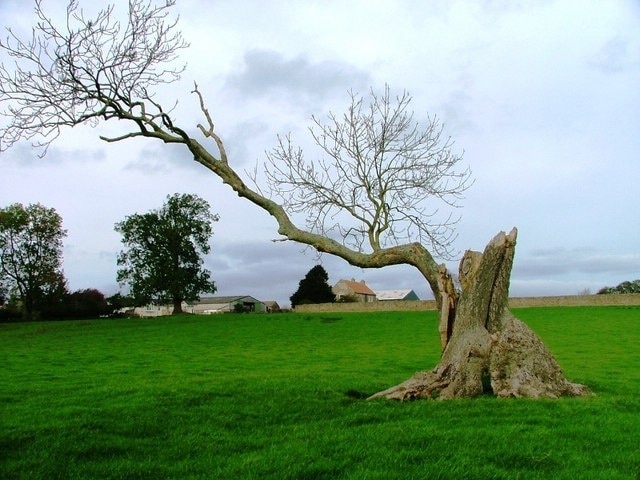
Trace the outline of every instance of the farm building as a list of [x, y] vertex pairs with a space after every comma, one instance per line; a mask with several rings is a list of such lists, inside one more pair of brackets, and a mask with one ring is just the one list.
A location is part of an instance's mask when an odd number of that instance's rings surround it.
[[404, 301], [417, 301], [420, 299], [414, 291], [415, 290], [407, 289], [397, 289], [395, 290], [388, 290], [376, 291], [375, 293], [378, 301], [395, 301], [399, 300]]
[[265, 309], [266, 312], [271, 313], [279, 312], [282, 310], [277, 302], [273, 300], [268, 300], [270, 301], [264, 301]]
[[[182, 308], [185, 313], [204, 314], [209, 314], [229, 312], [235, 312], [237, 307], [247, 312], [264, 312], [269, 311], [264, 303], [250, 296], [219, 296], [217, 297], [204, 297], [195, 302], [182, 302]], [[141, 317], [151, 317], [167, 315], [171, 315], [173, 309], [173, 305], [160, 305], [151, 304], [133, 309], [134, 314]], [[240, 304], [240, 307], [235, 306]]]
[[[131, 311], [128, 309], [121, 309], [128, 314], [130, 312], [140, 317], [154, 317], [158, 316], [171, 315], [173, 309], [173, 305], [161, 305], [150, 304], [140, 307], [136, 307]], [[183, 301], [182, 306], [184, 311], [186, 311], [187, 304]]]
[[203, 314], [212, 314], [229, 312], [233, 312], [239, 309], [248, 312], [267, 312], [265, 303], [258, 300], [250, 296], [215, 296], [213, 297], [202, 297], [199, 301], [191, 303], [185, 308], [185, 312]]
[[338, 301], [342, 298], [347, 297], [353, 297], [359, 302], [371, 302], [376, 301], [376, 295], [366, 284], [364, 280], [359, 281], [355, 281], [355, 279], [347, 280], [341, 279], [332, 287], [332, 291], [336, 297], [336, 301]]

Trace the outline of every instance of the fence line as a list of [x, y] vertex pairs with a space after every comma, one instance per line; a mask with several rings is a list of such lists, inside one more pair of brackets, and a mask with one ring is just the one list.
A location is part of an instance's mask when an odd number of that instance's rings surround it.
[[[509, 306], [513, 308], [541, 307], [550, 306], [640, 306], [640, 294], [605, 294], [599, 295], [551, 296], [547, 297], [513, 297], [509, 299]], [[355, 312], [378, 311], [415, 311], [436, 310], [436, 304], [434, 300], [422, 300], [420, 301], [387, 301], [340, 303], [332, 303], [301, 305], [295, 307], [295, 312]]]

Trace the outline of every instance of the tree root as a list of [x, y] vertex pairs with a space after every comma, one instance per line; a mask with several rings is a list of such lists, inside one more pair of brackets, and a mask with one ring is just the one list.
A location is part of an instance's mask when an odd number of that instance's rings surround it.
[[[498, 397], [555, 398], [563, 396], [582, 396], [592, 394], [586, 386], [570, 382], [564, 376], [556, 360], [537, 335], [526, 325], [509, 314], [502, 331], [492, 335], [486, 334], [479, 348], [477, 343], [478, 335], [471, 335], [477, 342], [464, 341], [448, 346], [439, 365], [431, 371], [419, 372], [401, 384], [372, 395], [369, 399], [385, 398], [398, 400], [467, 398], [482, 395], [492, 395]], [[454, 355], [450, 349], [456, 350]]]

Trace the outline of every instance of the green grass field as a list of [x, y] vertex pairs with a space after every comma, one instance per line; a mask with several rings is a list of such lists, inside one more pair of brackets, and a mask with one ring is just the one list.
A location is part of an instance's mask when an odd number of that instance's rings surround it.
[[434, 366], [440, 356], [435, 312], [190, 316], [141, 320], [104, 320], [0, 325], [0, 479], [281, 479], [640, 479], [640, 307], [563, 307], [514, 310], [515, 314], [540, 334], [572, 380], [587, 384], [597, 393], [593, 397], [540, 400], [482, 398], [441, 402], [367, 402], [363, 397], [406, 379], [416, 371]]

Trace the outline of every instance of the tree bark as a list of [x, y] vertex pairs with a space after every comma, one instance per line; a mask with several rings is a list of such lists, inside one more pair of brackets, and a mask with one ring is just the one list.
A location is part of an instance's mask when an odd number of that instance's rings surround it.
[[173, 308], [172, 315], [180, 314], [184, 313], [182, 309], [182, 299], [178, 299], [174, 298], [173, 301]]
[[[459, 298], [447, 287], [441, 289], [443, 298], [439, 328], [443, 347], [442, 357], [438, 365], [431, 371], [419, 372], [403, 383], [374, 395], [369, 398], [405, 399], [430, 398], [443, 399], [491, 394], [502, 397], [556, 398], [563, 395], [585, 395], [589, 393], [587, 387], [567, 381], [551, 353], [532, 330], [512, 315], [507, 306], [509, 283], [516, 241], [517, 232], [514, 228], [508, 235], [500, 231], [482, 252], [467, 251], [461, 260], [459, 274], [461, 289]], [[445, 284], [448, 275], [441, 271]]]

